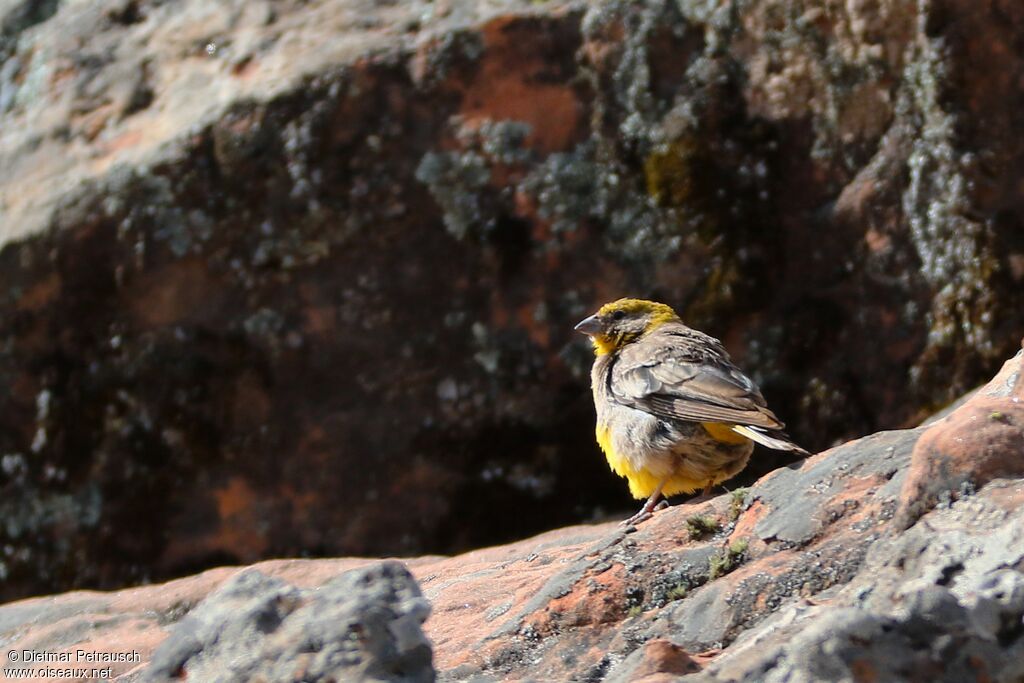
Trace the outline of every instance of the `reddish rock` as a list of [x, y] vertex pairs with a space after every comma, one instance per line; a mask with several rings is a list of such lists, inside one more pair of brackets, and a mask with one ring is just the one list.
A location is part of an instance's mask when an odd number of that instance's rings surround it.
[[910, 467], [903, 485], [897, 517], [903, 528], [909, 527], [923, 514], [941, 501], [948, 502], [979, 488], [995, 478], [1016, 478], [1024, 474], [1024, 350], [1005, 363], [998, 375], [950, 414], [934, 423], [923, 433], [914, 448]]
[[631, 671], [617, 672], [620, 677], [624, 675], [628, 676], [628, 680], [640, 683], [667, 683], [678, 680], [679, 675], [694, 673], [700, 670], [699, 664], [682, 648], [665, 639], [655, 639], [644, 643], [641, 652], [641, 659]]

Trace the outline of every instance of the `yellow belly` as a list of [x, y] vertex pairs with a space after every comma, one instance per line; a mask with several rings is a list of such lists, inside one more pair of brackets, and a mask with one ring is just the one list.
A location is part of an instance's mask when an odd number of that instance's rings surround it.
[[[635, 499], [647, 499], [654, 491], [660, 482], [660, 478], [642, 466], [638, 469], [634, 468], [627, 457], [615, 451], [612, 442], [610, 428], [598, 425], [595, 432], [597, 441], [605, 455], [609, 465], [615, 473], [627, 479], [630, 492]], [[719, 483], [716, 481], [698, 480], [677, 474], [673, 474], [667, 479], [662, 489], [662, 493], [665, 497], [682, 493], [691, 493], [702, 489], [710, 483]], [[736, 444], [746, 442], [747, 438], [732, 431], [730, 425], [714, 423], [702, 423], [705, 429], [713, 438], [727, 444]]]

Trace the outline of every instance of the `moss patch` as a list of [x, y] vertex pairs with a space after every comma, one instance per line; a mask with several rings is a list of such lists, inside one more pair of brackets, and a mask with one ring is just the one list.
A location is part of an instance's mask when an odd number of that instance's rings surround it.
[[731, 572], [743, 562], [748, 545], [747, 539], [739, 539], [730, 544], [727, 548], [709, 558], [709, 581]]
[[684, 599], [688, 593], [689, 587], [684, 584], [680, 584], [673, 587], [667, 592], [666, 597], [669, 601], [674, 601]]
[[695, 515], [687, 518], [686, 523], [688, 533], [690, 540], [698, 540], [717, 533], [721, 528], [721, 524], [713, 518], [708, 516]]
[[738, 518], [745, 508], [746, 504], [746, 497], [749, 491], [749, 488], [739, 488], [730, 493], [730, 520], [734, 521]]

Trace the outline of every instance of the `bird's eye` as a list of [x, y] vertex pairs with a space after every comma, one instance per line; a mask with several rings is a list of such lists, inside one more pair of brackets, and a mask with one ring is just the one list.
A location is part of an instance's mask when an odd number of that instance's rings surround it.
[[612, 313], [612, 319], [616, 321], [624, 319], [626, 315], [624, 310], [617, 310]]

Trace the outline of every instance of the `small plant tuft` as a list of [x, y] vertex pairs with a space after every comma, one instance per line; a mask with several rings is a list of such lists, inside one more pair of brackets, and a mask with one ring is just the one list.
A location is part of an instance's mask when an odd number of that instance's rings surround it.
[[667, 599], [671, 601], [681, 600], [687, 596], [689, 588], [686, 584], [681, 583], [671, 588], [666, 595]]
[[712, 555], [709, 559], [709, 580], [713, 580], [719, 577], [729, 573], [741, 564], [749, 545], [747, 539], [739, 539], [734, 541], [725, 549], [721, 552]]
[[750, 488], [739, 488], [731, 492], [730, 497], [730, 518], [733, 522], [738, 518], [743, 511], [746, 503], [746, 498]]
[[714, 534], [721, 530], [721, 526], [718, 521], [713, 518], [708, 516], [695, 515], [687, 518], [686, 523], [688, 533], [690, 540], [698, 540]]

